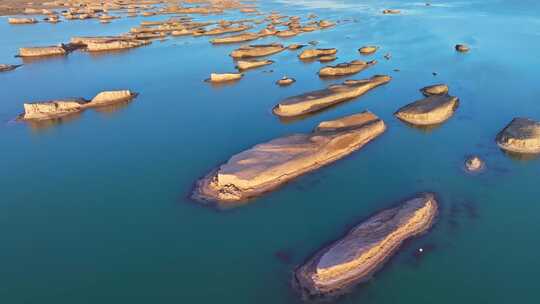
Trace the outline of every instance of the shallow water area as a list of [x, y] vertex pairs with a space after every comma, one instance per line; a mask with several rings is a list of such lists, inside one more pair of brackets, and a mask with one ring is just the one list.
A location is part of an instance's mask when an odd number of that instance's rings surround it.
[[[260, 11], [307, 17], [311, 12], [326, 20], [340, 21], [335, 27], [286, 39], [268, 37], [251, 43], [306, 43], [316, 40], [320, 48], [338, 48], [337, 58], [331, 65], [354, 60], [378, 60], [377, 64], [351, 77], [325, 80], [315, 74], [325, 63], [300, 61], [296, 56], [300, 51], [286, 51], [267, 57], [276, 63], [246, 72], [243, 78], [233, 84], [215, 87], [204, 81], [212, 73], [234, 72], [234, 62], [228, 55], [239, 44], [212, 46], [208, 37], [174, 37], [132, 50], [96, 55], [78, 51], [63, 57], [26, 61], [14, 57], [19, 47], [58, 44], [74, 36], [117, 35], [144, 21], [169, 19], [170, 15], [115, 19], [108, 25], [92, 20], [13, 26], [0, 16], [0, 63], [25, 64], [16, 70], [0, 74], [0, 86], [4, 95], [0, 102], [1, 176], [0, 225], [3, 229], [0, 254], [0, 298], [3, 303], [165, 303], [188, 301], [196, 303], [302, 303], [290, 286], [292, 270], [322, 246], [344, 234], [351, 226], [419, 191], [437, 192], [441, 205], [438, 221], [430, 233], [410, 242], [368, 283], [337, 299], [337, 303], [533, 303], [536, 298], [535, 275], [540, 272], [538, 232], [540, 158], [513, 158], [498, 149], [494, 136], [517, 115], [540, 120], [537, 80], [540, 44], [540, 4], [535, 1], [430, 1], [430, 7], [419, 1], [331, 0], [301, 1], [258, 1]], [[309, 133], [320, 121], [337, 118], [370, 109], [389, 126], [385, 134], [347, 158], [299, 178], [270, 193], [232, 210], [218, 211], [188, 199], [195, 181], [240, 151], [289, 133]], [[376, 74], [392, 75], [392, 81], [357, 99], [293, 121], [281, 122], [270, 110], [282, 99], [352, 79], [368, 78]], [[131, 103], [88, 111], [45, 124], [26, 124], [12, 121], [22, 111], [24, 102], [73, 97], [90, 98], [101, 91], [124, 89], [140, 93]], [[452, 95], [460, 98], [460, 105], [453, 117], [437, 128], [422, 130], [408, 126], [392, 115], [397, 109], [422, 97], [419, 88], [438, 83], [448, 83]], [[486, 170], [477, 176], [465, 173], [462, 168], [466, 155], [479, 155], [486, 163]], [[250, 16], [229, 11], [223, 15], [194, 16], [196, 20], [237, 19]], [[356, 49], [367, 44], [380, 47], [374, 55], [361, 56]], [[288, 87], [275, 86], [275, 81], [286, 75], [297, 80]], [[466, 54], [454, 52], [456, 43], [467, 43], [472, 49]], [[401, 15], [382, 15], [385, 8], [401, 9]], [[419, 247], [428, 247], [421, 257], [416, 253]]]

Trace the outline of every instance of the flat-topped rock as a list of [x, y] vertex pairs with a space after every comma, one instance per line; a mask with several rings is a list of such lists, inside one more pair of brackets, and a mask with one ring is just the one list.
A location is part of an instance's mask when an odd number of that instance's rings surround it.
[[433, 95], [420, 100], [416, 101], [401, 108], [394, 115], [401, 120], [414, 125], [420, 125], [422, 126], [439, 124], [447, 120], [452, 116], [459, 105], [459, 98], [447, 95]]
[[244, 74], [240, 73], [211, 73], [210, 77], [208, 80], [209, 82], [216, 83], [229, 82], [238, 80], [242, 78]]
[[21, 66], [22, 65], [16, 65], [4, 64], [0, 64], [0, 72], [4, 72], [11, 71]]
[[359, 53], [364, 54], [362, 55], [367, 55], [374, 54], [378, 49], [378, 47], [376, 46], [364, 46], [358, 49]]
[[88, 41], [86, 43], [86, 50], [90, 52], [96, 52], [113, 51], [118, 50], [129, 49], [138, 47], [150, 44], [151, 42], [147, 40], [129, 39], [131, 40], [124, 40], [102, 41], [96, 41], [92, 42]]
[[316, 59], [321, 63], [334, 61], [338, 58], [334, 55], [324, 55], [326, 56], [321, 56]]
[[325, 89], [306, 93], [285, 99], [273, 108], [273, 113], [278, 116], [283, 117], [291, 117], [303, 115], [323, 109], [339, 103], [356, 98], [364, 94], [370, 90], [384, 84], [388, 83], [392, 77], [382, 75], [378, 75], [365, 80], [349, 81], [341, 85], [332, 85]]
[[400, 10], [396, 9], [385, 9], [381, 12], [384, 14], [400, 14], [401, 12]]
[[240, 25], [240, 26], [220, 27], [209, 30], [204, 32], [202, 35], [206, 36], [213, 35], [222, 35], [220, 34], [239, 32], [247, 30], [251, 28], [250, 26]]
[[520, 118], [515, 118], [497, 135], [496, 140], [498, 146], [504, 150], [515, 153], [526, 154], [536, 154], [540, 153], [540, 122], [531, 119], [519, 117]]
[[301, 44], [292, 44], [288, 46], [287, 49], [292, 50], [297, 50], [302, 48], [306, 46], [307, 45]]
[[43, 120], [59, 118], [61, 117], [80, 112], [82, 111], [84, 106], [85, 100], [81, 98], [82, 99], [70, 99], [50, 101], [30, 103], [23, 103], [24, 113], [19, 116], [19, 119], [24, 120]]
[[334, 55], [337, 53], [337, 49], [333, 48], [328, 48], [324, 49], [321, 48], [317, 49], [309, 49], [302, 51], [300, 55], [299, 56], [300, 59], [305, 60], [314, 59], [318, 57], [325, 56]]
[[32, 18], [8, 18], [8, 23], [13, 25], [30, 24], [34, 24], [38, 22], [36, 19]]
[[427, 86], [419, 90], [426, 96], [439, 95], [443, 95], [448, 94], [449, 90], [449, 87], [445, 84], [434, 84], [436, 85]]
[[318, 24], [319, 27], [325, 29], [323, 28], [327, 28], [332, 27], [336, 25], [336, 23], [331, 21], [325, 20], [321, 20]]
[[91, 107], [105, 105], [109, 105], [115, 103], [126, 101], [130, 100], [137, 96], [137, 94], [128, 90], [119, 90], [117, 91], [105, 91], [99, 93], [87, 103], [83, 106], [87, 107]]
[[243, 58], [261, 57], [270, 55], [278, 53], [284, 50], [286, 48], [280, 44], [264, 44], [262, 45], [256, 45], [244, 46], [237, 49], [232, 52], [230, 56], [236, 59]]
[[255, 146], [230, 158], [227, 162], [197, 182], [193, 195], [195, 199], [206, 201], [214, 201], [220, 203], [223, 208], [229, 203], [240, 202], [258, 196], [275, 188], [301, 175], [319, 168], [346, 156], [360, 148], [383, 133], [386, 127], [383, 121], [371, 113], [363, 112], [365, 123], [350, 125], [344, 124], [344, 128], [336, 128], [331, 131], [321, 130], [306, 134], [296, 134], [276, 139]]
[[438, 203], [433, 193], [423, 193], [405, 201], [396, 207], [384, 210], [369, 218], [352, 229], [343, 237], [315, 253], [305, 264], [296, 269], [293, 281], [306, 299], [312, 298], [329, 297], [345, 293], [353, 286], [366, 281], [399, 250], [404, 241], [428, 231], [435, 222], [438, 211]]
[[242, 71], [256, 68], [272, 64], [275, 62], [271, 60], [240, 60], [236, 62], [236, 66], [238, 70]]
[[333, 66], [327, 66], [320, 69], [318, 73], [320, 77], [328, 77], [341, 76], [350, 75], [358, 73], [375, 64], [376, 64], [376, 61], [371, 61], [367, 62], [358, 60], [356, 60], [346, 63], [341, 63], [337, 65]]
[[285, 76], [277, 81], [276, 80], [276, 84], [280, 86], [287, 86], [292, 84], [297, 81], [293, 78], [291, 78], [289, 77]]
[[57, 56], [66, 55], [67, 51], [62, 44], [59, 46], [34, 47], [27, 47], [21, 48], [20, 47], [18, 56], [21, 57], [38, 57], [53, 56]]
[[458, 44], [455, 46], [455, 50], [462, 53], [468, 52], [470, 49], [467, 45], [463, 44]]
[[240, 34], [228, 36], [227, 37], [215, 38], [210, 41], [213, 44], [226, 44], [243, 42], [255, 40], [261, 37], [257, 34], [253, 33], [243, 33], [245, 34]]
[[77, 36], [71, 38], [70, 43], [78, 45], [85, 46], [89, 43], [99, 43], [115, 41], [120, 40], [124, 40], [124, 38], [117, 36]]

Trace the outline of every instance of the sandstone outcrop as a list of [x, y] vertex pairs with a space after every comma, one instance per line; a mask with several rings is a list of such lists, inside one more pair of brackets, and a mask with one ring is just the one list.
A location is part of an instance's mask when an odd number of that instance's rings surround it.
[[318, 73], [320, 77], [330, 77], [350, 75], [358, 73], [375, 64], [376, 64], [376, 61], [371, 61], [367, 62], [363, 61], [356, 60], [346, 63], [341, 63], [337, 65], [333, 66], [327, 66], [320, 69]]
[[278, 116], [283, 117], [290, 117], [299, 116], [318, 111], [336, 104], [359, 97], [372, 89], [389, 82], [392, 77], [379, 75], [364, 80], [348, 81], [341, 85], [332, 85], [325, 89], [306, 93], [301, 95], [290, 97], [281, 102], [273, 108], [273, 113]]
[[223, 44], [236, 43], [250, 41], [255, 40], [259, 38], [259, 35], [254, 33], [246, 33], [244, 34], [240, 34], [224, 37], [212, 39], [210, 42], [213, 44]]
[[304, 60], [315, 59], [318, 57], [325, 56], [334, 55], [337, 53], [337, 49], [333, 48], [329, 48], [325, 49], [309, 49], [302, 51], [300, 55], [299, 56], [300, 59]]
[[414, 125], [424, 126], [440, 124], [447, 120], [452, 116], [459, 105], [459, 98], [447, 95], [432, 95], [420, 100], [416, 101], [401, 108], [394, 115], [401, 120]]
[[20, 47], [18, 56], [21, 57], [33, 57], [54, 56], [65, 55], [68, 53], [67, 52], [63, 45], [58, 46], [36, 47], [29, 47], [21, 48]]
[[278, 53], [284, 50], [286, 48], [280, 44], [265, 44], [263, 45], [256, 45], [244, 46], [237, 49], [232, 52], [230, 56], [236, 59], [242, 58], [246, 58], [259, 57], [266, 56]]
[[499, 147], [504, 150], [510, 152], [522, 154], [540, 154], [540, 122], [531, 119], [519, 117], [520, 118], [515, 118], [497, 135], [496, 140]]
[[378, 49], [378, 47], [376, 46], [364, 46], [358, 49], [359, 52], [364, 55], [369, 55], [375, 53]]
[[220, 73], [222, 74], [216, 73], [211, 73], [210, 77], [207, 81], [214, 83], [218, 83], [234, 81], [241, 79], [244, 75], [240, 73]]
[[110, 51], [128, 49], [134, 48], [150, 44], [152, 42], [145, 40], [131, 39], [129, 40], [123, 40], [101, 41], [89, 42], [89, 40], [86, 44], [86, 50], [90, 52], [95, 52]]
[[29, 24], [33, 24], [38, 22], [36, 19], [32, 18], [8, 18], [8, 23], [14, 25]]
[[24, 113], [20, 115], [19, 119], [24, 120], [42, 120], [59, 118], [65, 116], [83, 111], [83, 106], [85, 102], [83, 99], [71, 99], [69, 100], [63, 100], [42, 102], [30, 103], [24, 103]]
[[323, 127], [309, 134], [296, 134], [276, 139], [255, 146], [230, 158], [227, 162], [198, 181], [193, 194], [194, 199], [206, 201], [214, 201], [220, 203], [223, 207], [230, 203], [239, 202], [258, 196], [275, 188], [301, 175], [319, 168], [342, 158], [359, 149], [383, 133], [386, 128], [384, 122], [372, 113], [364, 112], [352, 122], [344, 123], [342, 127], [328, 130]]
[[306, 46], [303, 44], [292, 44], [288, 46], [287, 49], [292, 50], [297, 50], [302, 48]]
[[240, 60], [236, 62], [236, 65], [237, 69], [241, 71], [260, 67], [272, 64], [275, 62], [271, 60]]
[[107, 91], [101, 92], [88, 102], [83, 105], [87, 108], [91, 107], [107, 105], [130, 100], [137, 96], [137, 94], [132, 92], [128, 90], [120, 90], [118, 91]]
[[282, 86], [287, 86], [292, 84], [297, 81], [293, 78], [291, 78], [289, 77], [285, 76], [283, 77], [277, 81], [276, 82], [277, 85]]
[[317, 252], [307, 262], [296, 269], [294, 273], [293, 282], [306, 299], [336, 296], [346, 292], [356, 284], [367, 281], [388, 260], [398, 251], [403, 242], [428, 231], [434, 224], [438, 211], [438, 204], [434, 194], [430, 193], [422, 193], [408, 200], [393, 208], [384, 210], [372, 216], [352, 229], [343, 237]]
[[334, 55], [324, 55], [326, 56], [321, 56], [316, 59], [321, 63], [334, 61], [338, 58]]
[[439, 95], [443, 95], [448, 94], [449, 90], [449, 87], [445, 84], [436, 84], [434, 85], [428, 86], [421, 89], [420, 91], [426, 96]]

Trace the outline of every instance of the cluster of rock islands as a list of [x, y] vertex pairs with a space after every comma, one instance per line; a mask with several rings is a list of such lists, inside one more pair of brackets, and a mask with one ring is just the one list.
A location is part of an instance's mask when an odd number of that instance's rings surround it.
[[[329, 62], [337, 60], [337, 48], [315, 48], [316, 43], [298, 44], [271, 43], [261, 44], [253, 42], [261, 38], [272, 36], [278, 39], [293, 37], [309, 32], [324, 30], [337, 26], [339, 22], [322, 20], [312, 13], [305, 18], [281, 15], [277, 12], [263, 13], [251, 2], [247, 4], [234, 0], [188, 0], [181, 1], [139, 0], [97, 1], [91, 0], [66, 0], [49, 2], [41, 1], [10, 8], [0, 6], [0, 13], [25, 14], [29, 16], [8, 18], [8, 22], [16, 26], [48, 22], [53, 23], [70, 20], [98, 19], [105, 24], [121, 17], [175, 15], [163, 21], [144, 21], [120, 36], [72, 37], [69, 42], [51, 46], [20, 47], [18, 55], [23, 58], [34, 57], [65, 56], [74, 51], [103, 52], [141, 47], [150, 44], [153, 40], [184, 36], [207, 37], [212, 44], [242, 44], [230, 53], [232, 65], [237, 70], [211, 73], [206, 82], [221, 83], [240, 81], [248, 71], [276, 63], [267, 57], [283, 52], [290, 54], [305, 62]], [[387, 124], [375, 114], [365, 111], [320, 123], [310, 132], [279, 137], [256, 145], [231, 157], [196, 182], [192, 195], [195, 200], [212, 203], [224, 208], [261, 196], [300, 176], [337, 161], [355, 152], [385, 133]], [[336, 295], [345, 292], [357, 283], [365, 281], [391, 257], [407, 239], [428, 231], [435, 221], [439, 207], [434, 193], [421, 193], [367, 219], [336, 241], [318, 251], [294, 272], [293, 284], [307, 298]], [[337, 104], [357, 98], [376, 88], [391, 83], [392, 77], [385, 75], [375, 75], [364, 79], [347, 79], [342, 82], [281, 100], [272, 109], [273, 114], [281, 118], [293, 118], [316, 113]], [[394, 116], [405, 124], [419, 128], [441, 125], [451, 118], [458, 109], [460, 102], [459, 98], [451, 95], [448, 84], [433, 84], [420, 89], [419, 99], [404, 105], [395, 111]], [[89, 109], [133, 100], [138, 94], [128, 90], [102, 92], [90, 99], [76, 98], [27, 103], [23, 104], [24, 112], [18, 117], [22, 121], [39, 121], [57, 119]], [[540, 154], [540, 122], [525, 118], [514, 118], [496, 137], [497, 146], [510, 153]], [[377, 64], [375, 60], [366, 61], [359, 58], [351, 61], [324, 66], [318, 71], [318, 77], [348, 77], [362, 72]], [[250, 18], [238, 20], [195, 21], [195, 15], [218, 15], [228, 10], [239, 10]], [[485, 163], [477, 156], [470, 156], [463, 164], [468, 172], [479, 172], [485, 168]], [[364, 45], [353, 51], [360, 56], [372, 56], [381, 48], [374, 45]], [[280, 86], [289, 86], [297, 81], [292, 77], [284, 76], [274, 82]], [[22, 66], [16, 64], [0, 64], [0, 72], [12, 71]], [[454, 49], [461, 54], [470, 51], [469, 45], [457, 44]], [[382, 15], [399, 15], [401, 10], [385, 9]], [[390, 53], [383, 56], [390, 61]]]

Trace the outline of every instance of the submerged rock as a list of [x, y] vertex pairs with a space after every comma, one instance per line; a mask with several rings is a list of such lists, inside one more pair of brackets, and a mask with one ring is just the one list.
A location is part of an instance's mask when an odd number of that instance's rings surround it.
[[515, 118], [497, 135], [496, 140], [499, 147], [509, 152], [524, 154], [540, 154], [540, 122], [531, 119], [519, 117], [520, 118]]
[[34, 24], [38, 22], [36, 19], [32, 18], [8, 18], [8, 23], [11, 24], [15, 25], [26, 24]]
[[358, 49], [359, 52], [364, 55], [369, 55], [375, 53], [378, 49], [378, 47], [376, 46], [364, 46]]
[[303, 265], [296, 269], [293, 281], [305, 298], [332, 296], [341, 294], [345, 292], [356, 284], [367, 281], [400, 247], [406, 240], [423, 233], [429, 230], [435, 222], [438, 211], [438, 204], [433, 193], [423, 193], [402, 203], [394, 208], [384, 210], [369, 218], [349, 231], [345, 236], [319, 251]]
[[210, 42], [213, 44], [223, 44], [236, 43], [250, 41], [258, 39], [260, 37], [258, 34], [252, 33], [243, 33], [245, 34], [240, 34], [224, 37], [212, 39]]
[[392, 78], [388, 76], [381, 75], [374, 76], [369, 79], [352, 81], [348, 81], [341, 85], [332, 85], [325, 89], [306, 93], [301, 95], [290, 97], [281, 102], [273, 108], [273, 113], [278, 116], [283, 117], [291, 117], [303, 115], [317, 111], [348, 100], [356, 98], [364, 94], [370, 90], [384, 84], [388, 83]]
[[271, 60], [239, 60], [241, 61], [237, 61], [237, 63], [236, 67], [241, 71], [255, 68], [272, 64], [275, 62]]
[[207, 81], [214, 83], [218, 83], [234, 81], [241, 79], [244, 75], [241, 73], [224, 73], [220, 74], [216, 73], [211, 73], [210, 77]]
[[455, 46], [455, 50], [459, 52], [468, 52], [470, 49], [467, 45], [463, 44], [458, 44]]
[[297, 81], [293, 78], [289, 78], [291, 77], [284, 76], [284, 77], [280, 79], [275, 83], [278, 84], [280, 86], [287, 86], [292, 84]]
[[62, 100], [41, 102], [31, 103], [23, 103], [24, 110], [24, 114], [20, 115], [19, 119], [24, 120], [42, 120], [58, 118], [72, 114], [77, 113], [82, 111], [85, 102], [84, 99], [71, 99], [67, 100]]
[[90, 52], [115, 51], [114, 50], [130, 49], [150, 44], [151, 42], [146, 40], [131, 39], [127, 40], [122, 40], [104, 41], [86, 42], [86, 50]]
[[4, 64], [0, 64], [0, 72], [4, 72], [11, 71], [21, 66], [22, 65], [14, 65]]
[[287, 38], [297, 36], [299, 32], [295, 30], [284, 30], [282, 31], [277, 31], [275, 34], [275, 36], [282, 38]]
[[333, 66], [327, 66], [320, 69], [318, 73], [320, 77], [342, 76], [355, 74], [364, 70], [372, 65], [376, 64], [376, 61], [371, 61], [367, 62], [363, 61], [356, 60], [346, 63], [341, 63], [337, 65]]
[[325, 56], [321, 56], [316, 59], [321, 63], [334, 61], [338, 58], [334, 55], [327, 55]]
[[284, 50], [286, 48], [280, 44], [265, 44], [263, 45], [256, 45], [244, 46], [237, 49], [230, 54], [234, 59], [243, 58], [259, 57], [266, 56], [278, 53]]
[[318, 57], [325, 56], [334, 55], [337, 53], [337, 49], [333, 48], [329, 48], [325, 49], [310, 49], [302, 51], [302, 52], [299, 56], [300, 59], [305, 60], [314, 59]]
[[459, 105], [459, 98], [447, 95], [433, 95], [420, 100], [416, 101], [401, 108], [394, 114], [397, 118], [414, 125], [423, 125], [421, 126], [439, 124], [445, 121], [451, 117]]
[[372, 113], [364, 112], [351, 121], [342, 119], [344, 126], [328, 130], [323, 127], [309, 134], [296, 134], [276, 139], [255, 146], [230, 158], [227, 162], [197, 182], [193, 195], [194, 199], [220, 202], [225, 206], [229, 203], [242, 201], [260, 195], [277, 187], [305, 173], [312, 171], [346, 156], [360, 148], [383, 133], [386, 128], [384, 122]]
[[420, 91], [426, 96], [439, 95], [443, 95], [448, 94], [449, 90], [449, 87], [445, 84], [434, 84], [436, 85], [427, 86], [421, 89]]
[[476, 172], [480, 171], [485, 167], [485, 163], [477, 156], [471, 156], [473, 157], [469, 157], [465, 162], [465, 167], [467, 171], [472, 172]]
[[21, 57], [35, 57], [52, 56], [67, 55], [67, 51], [62, 44], [61, 46], [34, 47], [29, 47], [21, 48], [20, 47], [18, 56]]

